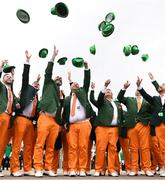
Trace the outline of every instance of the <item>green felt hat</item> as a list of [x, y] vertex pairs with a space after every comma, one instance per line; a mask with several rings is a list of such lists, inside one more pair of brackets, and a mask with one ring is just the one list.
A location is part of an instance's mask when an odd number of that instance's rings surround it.
[[105, 23], [107, 24], [104, 26], [103, 25], [102, 34], [105, 38], [106, 37], [110, 36], [114, 31], [114, 27], [115, 28], [113, 24], [109, 23]]
[[3, 68], [3, 72], [6, 73], [10, 73], [14, 67], [15, 70], [15, 66], [10, 66], [9, 64], [5, 64]]
[[65, 18], [68, 16], [69, 12], [68, 7], [66, 6], [67, 5], [62, 2], [57, 3], [52, 9], [51, 7], [51, 13], [52, 15], [56, 15], [60, 17]]
[[48, 49], [44, 48], [40, 50], [39, 53], [39, 57], [41, 58], [45, 58], [48, 54]]
[[17, 18], [23, 23], [28, 23], [30, 21], [30, 17], [28, 13], [24, 10], [22, 9], [18, 9], [16, 13]]
[[126, 55], [124, 56], [129, 56], [130, 55], [132, 50], [131, 45], [127, 45], [129, 46], [124, 46], [123, 51], [123, 53]]
[[77, 58], [73, 58], [72, 61], [73, 66], [80, 68], [84, 66], [84, 59], [80, 57], [75, 57]]
[[67, 62], [67, 57], [64, 57], [60, 58], [57, 62], [61, 65], [65, 65], [66, 60]]
[[149, 56], [148, 54], [143, 54], [141, 57], [142, 61], [146, 62], [148, 60]]
[[137, 45], [133, 45], [131, 49], [132, 56], [133, 55], [135, 55], [139, 53], [139, 50]]
[[115, 18], [115, 14], [112, 12], [108, 13], [105, 17], [105, 21], [108, 23], [112, 22]]
[[94, 55], [96, 54], [96, 49], [95, 45], [92, 45], [90, 48], [90, 53]]
[[106, 23], [107, 22], [103, 21], [98, 25], [98, 28], [101, 32], [103, 28], [106, 24]]

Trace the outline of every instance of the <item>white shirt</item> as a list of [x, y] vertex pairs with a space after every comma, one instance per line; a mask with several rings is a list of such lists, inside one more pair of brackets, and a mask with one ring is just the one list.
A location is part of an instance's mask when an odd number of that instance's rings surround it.
[[112, 125], [117, 125], [118, 112], [117, 109], [116, 105], [113, 100], [112, 102], [111, 100], [111, 103], [113, 107], [114, 111], [113, 114], [113, 118], [111, 124]]
[[33, 101], [23, 110], [22, 114], [25, 116], [29, 117], [30, 119], [33, 109]]
[[[74, 122], [83, 120], [87, 117], [86, 116], [85, 108], [83, 107], [78, 99], [79, 98], [76, 98], [76, 102], [75, 115], [73, 116], [70, 115], [69, 121], [70, 123], [74, 123]], [[73, 95], [72, 94], [70, 106], [70, 112], [72, 109], [73, 99]]]
[[165, 95], [164, 93], [161, 97], [161, 102], [163, 106], [165, 102]]

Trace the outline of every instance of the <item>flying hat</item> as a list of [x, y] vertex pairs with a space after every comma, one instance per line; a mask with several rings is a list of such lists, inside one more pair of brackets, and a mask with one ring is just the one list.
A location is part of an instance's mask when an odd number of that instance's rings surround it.
[[57, 62], [61, 65], [65, 65], [66, 60], [67, 62], [67, 57], [64, 57], [60, 58]]
[[96, 54], [96, 49], [95, 44], [91, 46], [90, 49], [90, 53], [94, 55]]
[[101, 32], [103, 28], [106, 24], [106, 23], [107, 22], [103, 21], [98, 25], [98, 28]]
[[132, 51], [131, 45], [127, 45], [129, 46], [124, 46], [123, 51], [123, 53], [126, 55], [124, 56], [129, 56], [131, 53], [131, 49]]
[[132, 56], [133, 55], [135, 55], [139, 53], [139, 50], [137, 45], [133, 45], [131, 49]]
[[39, 53], [39, 57], [41, 58], [45, 58], [48, 54], [48, 49], [44, 48], [40, 50]]
[[5, 64], [3, 68], [3, 72], [6, 73], [10, 73], [14, 67], [15, 70], [15, 66], [10, 66], [9, 64]]
[[112, 22], [115, 18], [115, 14], [112, 12], [108, 13], [105, 17], [105, 21], [108, 23]]
[[106, 23], [106, 24], [104, 27], [103, 25], [102, 34], [105, 38], [106, 37], [110, 36], [113, 32], [115, 27], [114, 26], [114, 25], [110, 23]]
[[80, 57], [75, 57], [77, 58], [73, 58], [72, 61], [73, 66], [80, 68], [84, 66], [84, 59]]
[[143, 54], [141, 57], [142, 61], [146, 62], [148, 60], [149, 56], [148, 54]]
[[23, 23], [28, 23], [30, 21], [30, 17], [28, 13], [24, 10], [22, 9], [18, 9], [16, 13], [17, 18]]
[[65, 18], [68, 16], [69, 12], [68, 7], [66, 6], [67, 5], [62, 2], [57, 3], [52, 9], [51, 7], [51, 13], [52, 15], [56, 15], [60, 17]]

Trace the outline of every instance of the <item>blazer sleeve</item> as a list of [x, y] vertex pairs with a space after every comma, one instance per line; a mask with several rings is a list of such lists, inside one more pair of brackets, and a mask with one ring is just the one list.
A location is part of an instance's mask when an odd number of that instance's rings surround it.
[[142, 88], [143, 89], [139, 90], [140, 93], [146, 101], [147, 101], [152, 105], [154, 102], [153, 97], [146, 93], [146, 91]]
[[24, 64], [24, 66], [22, 78], [22, 89], [27, 87], [29, 84], [29, 77], [30, 65], [28, 64]]
[[124, 95], [126, 91], [127, 90], [123, 90], [121, 89], [117, 97], [117, 98], [119, 101], [120, 102], [124, 104], [125, 105], [127, 100], [126, 96], [125, 98]]
[[85, 89], [86, 93], [88, 93], [90, 84], [90, 77], [91, 79], [90, 74], [90, 70], [84, 70], [84, 77], [83, 88]]
[[152, 82], [152, 83], [157, 91], [157, 93], [159, 88], [159, 84], [156, 80]]
[[96, 107], [98, 107], [98, 103], [94, 96], [94, 90], [91, 90], [90, 93], [90, 102]]
[[104, 95], [106, 94], [100, 91], [97, 102], [99, 108], [100, 107], [103, 105], [104, 101]]
[[[0, 79], [0, 90], [1, 89], [3, 85]], [[0, 77], [1, 79], [2, 73], [2, 71], [0, 71]]]
[[45, 78], [44, 83], [48, 83], [51, 82], [52, 78], [52, 74], [54, 63], [55, 62], [50, 62], [49, 60], [47, 67], [45, 71]]

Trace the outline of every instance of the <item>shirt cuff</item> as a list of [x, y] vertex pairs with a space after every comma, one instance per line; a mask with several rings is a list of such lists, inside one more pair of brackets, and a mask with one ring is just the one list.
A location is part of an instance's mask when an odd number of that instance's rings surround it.
[[52, 59], [50, 59], [49, 62], [53, 62], [54, 64], [54, 60]]
[[30, 65], [30, 62], [26, 62], [23, 64]]
[[108, 87], [103, 86], [105, 87], [100, 91], [103, 93], [105, 93], [107, 88]]
[[156, 80], [154, 79], [150, 81], [152, 82], [152, 83]]
[[121, 89], [124, 91], [126, 91], [126, 89], [124, 88]]
[[136, 89], [141, 90], [142, 88], [142, 86], [140, 86]]

